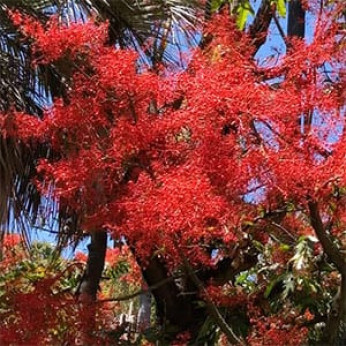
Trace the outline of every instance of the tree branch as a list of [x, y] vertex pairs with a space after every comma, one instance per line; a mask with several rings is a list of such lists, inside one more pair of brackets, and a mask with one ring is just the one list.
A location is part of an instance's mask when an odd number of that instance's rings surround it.
[[294, 36], [303, 39], [305, 35], [305, 10], [303, 9], [302, 2], [301, 0], [291, 0], [290, 2], [289, 0], [288, 11], [288, 25], [287, 30], [288, 36]]
[[340, 329], [341, 323], [346, 321], [346, 276], [344, 272], [342, 275], [342, 280], [340, 290], [337, 296], [335, 309], [331, 311], [328, 320], [327, 324], [324, 330], [323, 335], [321, 339], [318, 344], [318, 345], [322, 346], [326, 345], [335, 346], [343, 344], [342, 340], [338, 340]]
[[313, 227], [317, 237], [322, 245], [324, 251], [340, 272], [340, 274], [344, 272], [346, 268], [346, 264], [343, 257], [336, 246], [332, 241], [330, 237], [326, 232], [320, 215], [318, 210], [318, 206], [317, 202], [309, 202], [308, 204], [310, 215], [310, 219], [312, 227]]
[[330, 237], [326, 232], [320, 215], [318, 210], [318, 206], [317, 202], [310, 202], [308, 203], [310, 214], [311, 224], [322, 246], [324, 251], [332, 262], [333, 262], [341, 274], [341, 284], [340, 291], [336, 300], [336, 311], [331, 311], [321, 340], [319, 345], [336, 345], [341, 322], [346, 320], [346, 263], [343, 256], [333, 242]]
[[255, 51], [254, 56], [261, 46], [265, 43], [267, 36], [267, 32], [273, 15], [273, 11], [271, 5], [271, 1], [267, 0], [262, 0], [261, 5], [252, 24], [249, 29], [249, 34], [254, 40]]
[[114, 298], [110, 298], [98, 300], [98, 303], [110, 302], [115, 301], [119, 302], [120, 301], [124, 301], [132, 299], [142, 294], [154, 291], [154, 290], [159, 288], [169, 282], [179, 278], [183, 276], [184, 275], [179, 275], [177, 276], [172, 276], [165, 279], [151, 286], [146, 289], [141, 289], [131, 294], [127, 295], [119, 296]]
[[187, 274], [189, 275], [199, 291], [203, 292], [208, 310], [211, 316], [219, 327], [221, 331], [225, 334], [228, 340], [232, 344], [238, 344], [245, 345], [236, 335], [232, 329], [227, 323], [210, 297], [202, 282], [199, 279], [191, 267], [176, 241], [175, 240], [175, 245], [186, 270]]
[[253, 267], [257, 262], [257, 258], [258, 254], [256, 253], [243, 252], [241, 248], [231, 257], [227, 257], [223, 259], [217, 263], [215, 268], [207, 268], [203, 269], [199, 272], [195, 274], [201, 282], [205, 283], [212, 279], [213, 284], [220, 286], [226, 283], [235, 279], [236, 275]]
[[286, 234], [292, 241], [296, 241], [296, 238], [291, 232], [281, 225], [275, 222], [271, 222], [271, 226], [272, 225]]
[[287, 47], [287, 40], [283, 29], [275, 13], [274, 12], [273, 17], [274, 21], [276, 25], [280, 35], [284, 42]]

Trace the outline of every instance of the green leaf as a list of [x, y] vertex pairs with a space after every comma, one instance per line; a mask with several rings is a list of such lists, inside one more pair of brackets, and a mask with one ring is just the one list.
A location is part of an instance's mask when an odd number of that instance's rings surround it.
[[263, 252], [264, 252], [264, 248], [263, 244], [258, 241], [254, 240], [252, 242], [254, 246], [258, 251]]
[[279, 15], [279, 16], [284, 17], [286, 17], [286, 4], [285, 0], [277, 0], [277, 11]]
[[247, 279], [249, 274], [248, 271], [246, 271], [244, 272], [237, 276], [239, 277], [236, 278], [236, 282], [234, 283], [239, 284], [240, 284], [240, 285], [244, 283]]
[[224, 0], [212, 0], [211, 5], [211, 11], [212, 13], [217, 11], [221, 6], [224, 2]]
[[199, 330], [199, 332], [196, 341], [199, 344], [204, 344], [208, 341], [209, 341], [210, 336], [214, 334], [215, 337], [215, 324], [213, 320], [210, 316], [207, 316], [202, 326]]
[[294, 278], [292, 274], [288, 274], [283, 282], [284, 284], [284, 290], [282, 294], [282, 298], [285, 299], [286, 299], [290, 292], [294, 292], [295, 288], [295, 283]]
[[291, 247], [287, 244], [281, 243], [283, 244], [280, 244], [279, 248], [281, 251], [285, 251], [285, 252], [290, 250]]
[[286, 202], [286, 208], [287, 212], [291, 212], [295, 210], [295, 205], [292, 203], [288, 202], [287, 204]]
[[194, 304], [199, 307], [201, 308], [205, 308], [206, 307], [206, 303], [204, 301], [198, 300], [193, 302], [195, 303]]
[[247, 0], [245, 0], [240, 3], [237, 9], [237, 18], [236, 22], [239, 29], [242, 30], [246, 27], [245, 26], [247, 19], [250, 14], [253, 15], [254, 15], [254, 11], [249, 1]]

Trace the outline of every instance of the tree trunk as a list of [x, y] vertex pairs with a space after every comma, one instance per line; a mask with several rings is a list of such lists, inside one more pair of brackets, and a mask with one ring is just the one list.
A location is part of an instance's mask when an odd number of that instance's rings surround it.
[[107, 233], [104, 231], [96, 231], [91, 234], [91, 242], [88, 246], [89, 254], [86, 268], [85, 273], [80, 286], [79, 292], [81, 301], [85, 301], [92, 302], [96, 301], [96, 298], [102, 273], [104, 268], [107, 243]]
[[150, 260], [148, 265], [142, 270], [143, 276], [149, 287], [156, 286], [160, 283], [164, 283], [152, 290], [152, 294], [155, 300], [156, 306], [156, 311], [159, 324], [162, 326], [163, 330], [167, 330], [166, 337], [174, 339], [177, 334], [184, 331], [189, 331], [192, 338], [196, 337], [199, 329], [206, 317], [206, 309], [197, 305], [196, 301], [201, 300], [198, 296], [198, 291], [194, 284], [186, 280], [180, 285], [178, 281], [174, 279], [170, 280], [170, 276], [163, 262], [159, 258], [155, 257]]
[[308, 203], [310, 214], [310, 221], [318, 239], [322, 246], [323, 250], [327, 255], [329, 259], [336, 267], [341, 275], [341, 282], [338, 295], [335, 298], [335, 305], [329, 313], [328, 320], [321, 340], [319, 344], [320, 346], [327, 344], [331, 346], [341, 345], [343, 337], [340, 330], [345, 328], [346, 316], [346, 264], [344, 256], [334, 242], [330, 234], [326, 230], [319, 211], [317, 202], [311, 201]]
[[288, 11], [288, 23], [287, 32], [288, 36], [294, 36], [300, 38], [304, 38], [305, 36], [305, 11], [302, 6], [301, 0], [291, 0], [290, 2], [289, 0]]
[[345, 345], [346, 333], [345, 329], [346, 321], [346, 274], [345, 271], [342, 275], [342, 280], [340, 290], [337, 297], [335, 306], [333, 307], [331, 312], [321, 340], [319, 345], [323, 345], [338, 346]]
[[79, 300], [81, 304], [81, 312], [80, 310], [81, 318], [81, 327], [80, 334], [76, 336], [76, 344], [85, 345], [94, 345], [92, 332], [94, 331], [95, 323], [96, 303], [97, 293], [102, 273], [104, 268], [107, 243], [107, 233], [104, 231], [96, 231], [91, 234], [91, 242], [88, 246], [89, 254], [85, 272], [83, 277], [77, 294], [79, 295]]

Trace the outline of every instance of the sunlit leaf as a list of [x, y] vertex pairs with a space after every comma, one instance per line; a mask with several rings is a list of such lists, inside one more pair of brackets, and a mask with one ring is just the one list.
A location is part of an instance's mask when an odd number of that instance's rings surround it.
[[285, 0], [277, 0], [277, 9], [279, 16], [284, 17], [286, 17], [286, 5]]
[[247, 0], [246, 1], [242, 1], [239, 5], [236, 12], [237, 12], [237, 20], [236, 20], [238, 28], [242, 31], [245, 27], [247, 19], [249, 15], [254, 15], [254, 11], [249, 1]]

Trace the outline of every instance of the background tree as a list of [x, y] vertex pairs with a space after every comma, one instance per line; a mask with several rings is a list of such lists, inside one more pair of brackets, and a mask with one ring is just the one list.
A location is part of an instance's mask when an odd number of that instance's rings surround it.
[[[56, 255], [54, 247], [47, 243], [33, 243], [29, 251], [18, 234], [4, 236], [4, 259], [0, 266], [1, 277], [0, 284], [0, 312], [2, 323], [0, 330], [0, 340], [2, 344], [60, 344], [69, 343], [74, 344], [86, 321], [89, 312], [82, 309], [75, 298], [74, 293], [78, 286], [86, 264], [87, 255], [78, 251], [74, 259], [64, 259]], [[126, 340], [122, 343], [119, 339], [128, 329], [127, 323], [121, 323], [121, 315], [129, 310], [129, 306], [126, 301], [122, 302], [121, 297], [140, 289], [137, 284], [140, 280], [140, 273], [134, 264], [130, 251], [125, 246], [122, 250], [107, 248], [104, 276], [108, 278], [102, 282], [102, 292], [99, 296], [100, 303], [97, 310], [93, 337], [87, 341], [94, 344], [105, 343], [128, 344]], [[118, 301], [112, 301], [113, 297], [118, 297]]]

